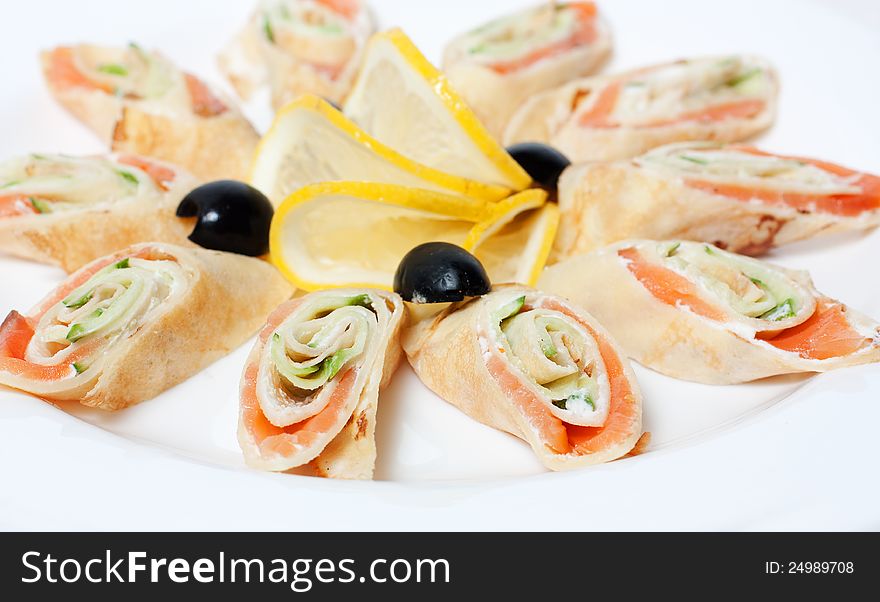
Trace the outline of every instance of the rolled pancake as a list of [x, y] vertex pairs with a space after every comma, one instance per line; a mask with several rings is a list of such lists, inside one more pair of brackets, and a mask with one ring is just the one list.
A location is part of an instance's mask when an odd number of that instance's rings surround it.
[[273, 107], [277, 110], [300, 95], [310, 93], [340, 104], [348, 93], [357, 70], [365, 44], [375, 29], [374, 17], [366, 2], [359, 0], [260, 0], [246, 25], [224, 49], [218, 58], [221, 69], [242, 98], [249, 99], [258, 88], [269, 85]]
[[0, 185], [4, 186], [0, 199], [0, 250], [19, 257], [60, 266], [69, 273], [95, 259], [140, 242], [167, 242], [184, 246], [192, 246], [187, 237], [192, 229], [192, 221], [175, 217], [176, 209], [182, 197], [199, 184], [198, 180], [176, 166], [133, 155], [120, 155], [81, 157], [33, 154], [29, 156], [12, 159], [0, 164]]
[[0, 384], [49, 400], [68, 400], [105, 410], [118, 410], [151, 398], [182, 381], [240, 345], [255, 332], [272, 308], [293, 292], [272, 266], [261, 260], [238, 255], [160, 243], [139, 244], [90, 263], [70, 276], [26, 315], [11, 311], [0, 329]]
[[412, 367], [427, 387], [474, 419], [527, 441], [543, 465], [552, 470], [564, 470], [602, 463], [622, 457], [632, 449], [641, 436], [641, 392], [626, 359], [608, 333], [589, 314], [561, 298], [521, 286], [502, 286], [485, 296], [454, 304], [438, 314], [421, 320], [405, 333], [402, 344]]
[[560, 180], [559, 205], [562, 217], [558, 236], [554, 244], [556, 257], [566, 257], [584, 253], [627, 238], [680, 239], [709, 242], [728, 251], [758, 256], [773, 247], [828, 233], [868, 229], [880, 223], [880, 177], [819, 160], [770, 154], [751, 147], [703, 142], [690, 142], [662, 146], [632, 160], [578, 165], [567, 170]]
[[500, 138], [509, 119], [520, 105], [530, 96], [595, 72], [609, 57], [612, 43], [610, 29], [593, 2], [545, 3], [493, 20], [456, 37], [448, 44], [444, 53], [444, 72], [494, 137]]
[[241, 381], [238, 439], [246, 461], [252, 467], [273, 471], [284, 471], [309, 464], [320, 476], [354, 479], [372, 479], [376, 457], [375, 430], [379, 390], [386, 385], [398, 365], [400, 356], [399, 335], [405, 320], [403, 301], [396, 294], [374, 289], [335, 289], [315, 292], [280, 305], [269, 318], [248, 358]]
[[634, 157], [663, 144], [689, 140], [740, 141], [767, 129], [774, 121], [778, 86], [775, 70], [763, 59], [751, 56], [730, 56], [682, 60], [612, 75], [583, 78], [533, 96], [516, 111], [505, 130], [504, 144], [532, 141], [547, 143], [557, 148], [574, 162], [605, 161]]
[[724, 251], [704, 242], [626, 240], [592, 253], [573, 257], [546, 269], [537, 284], [589, 310], [611, 332], [631, 359], [668, 376], [709, 384], [734, 384], [781, 374], [823, 371], [880, 361], [880, 326], [877, 322], [816, 290], [808, 274]]
[[55, 99], [114, 149], [123, 152], [150, 156], [179, 165], [205, 180], [228, 178], [244, 179], [259, 136], [242, 114], [228, 99], [222, 97], [194, 75], [183, 72], [160, 54], [146, 51], [135, 44], [120, 48], [82, 44], [75, 46], [61, 46], [42, 53], [41, 60], [46, 83]]

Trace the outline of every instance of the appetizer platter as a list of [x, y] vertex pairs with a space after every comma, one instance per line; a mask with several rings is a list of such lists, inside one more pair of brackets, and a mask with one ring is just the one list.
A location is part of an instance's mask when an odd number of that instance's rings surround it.
[[[0, 294], [0, 438], [3, 442], [2, 524], [41, 527], [361, 529], [464, 528], [530, 529], [868, 527], [880, 520], [872, 436], [880, 378], [880, 290], [871, 258], [880, 253], [880, 157], [877, 82], [858, 78], [850, 54], [880, 59], [871, 31], [822, 5], [789, 1], [740, 3], [722, 18], [697, 2], [453, 2], [441, 8], [382, 0], [259, 0], [213, 4], [210, 16], [184, 5], [172, 26], [132, 11], [127, 24], [101, 24], [60, 2], [78, 28], [56, 23], [16, 48], [33, 53], [10, 73], [21, 94], [0, 104], [8, 135], [0, 145], [0, 268], [9, 284]], [[240, 508], [267, 501], [312, 508], [308, 516], [241, 516]], [[848, 33], [848, 44], [822, 54], [810, 42], [830, 21]], [[589, 516], [533, 513], [580, 496]], [[60, 493], [80, 499], [72, 508], [47, 511]], [[759, 8], [773, 34], [746, 26]], [[802, 13], [797, 31], [785, 23], [791, 10]], [[818, 69], [829, 81], [817, 90], [811, 79]]]

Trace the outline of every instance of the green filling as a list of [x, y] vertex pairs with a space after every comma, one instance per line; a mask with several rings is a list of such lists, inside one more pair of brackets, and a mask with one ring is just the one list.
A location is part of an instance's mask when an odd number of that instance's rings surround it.
[[676, 242], [668, 249], [666, 253], [666, 257], [672, 257], [676, 252], [679, 248], [681, 244], [681, 242]]
[[83, 295], [77, 299], [72, 300], [66, 299], [62, 302], [65, 307], [72, 309], [76, 309], [81, 307], [85, 305], [93, 296], [91, 292], [88, 292]]
[[275, 44], [275, 38], [274, 34], [268, 15], [264, 15], [263, 20], [263, 32], [267, 40], [271, 43]]
[[78, 362], [73, 362], [72, 366], [78, 375], [84, 372], [88, 367], [83, 364], [84, 363]]
[[102, 64], [97, 67], [97, 70], [103, 73], [119, 76], [127, 76], [129, 72], [127, 68], [122, 65], [116, 64]]
[[361, 306], [369, 308], [372, 304], [371, 298], [369, 294], [362, 294], [349, 298], [343, 305], [352, 306]]
[[354, 348], [342, 349], [325, 358], [320, 364], [309, 366], [300, 366], [295, 362], [291, 361], [287, 356], [284, 343], [279, 333], [274, 333], [270, 353], [276, 367], [285, 378], [295, 384], [297, 378], [311, 377], [316, 381], [322, 383], [332, 379], [346, 363], [350, 359], [362, 351], [362, 344]]
[[50, 213], [51, 209], [50, 205], [45, 201], [32, 197], [28, 197], [31, 204], [36, 211], [41, 214]]
[[0, 186], [0, 189], [2, 189], [15, 186], [21, 183], [21, 180], [12, 180]]
[[285, 366], [285, 373], [291, 373], [299, 377], [304, 377], [312, 374], [316, 372], [320, 369], [320, 365], [308, 366], [298, 366], [292, 362], [286, 361], [287, 359], [281, 335], [278, 332], [273, 335], [273, 341], [271, 353], [276, 366]]
[[521, 310], [524, 305], [525, 300], [525, 296], [521, 296], [509, 302], [498, 309], [495, 315], [499, 322], [516, 315]]
[[760, 318], [769, 321], [778, 321], [796, 316], [794, 308], [794, 299], [789, 298], [771, 310], [761, 315]]
[[117, 174], [129, 183], [138, 186], [139, 182], [138, 178], [133, 174], [129, 172], [121, 170], [117, 170]]
[[[322, 385], [334, 377], [347, 362], [363, 352], [366, 336], [366, 324], [364, 323], [359, 330], [355, 341], [351, 347], [339, 350], [326, 357], [318, 364], [307, 366], [293, 360], [288, 356], [286, 345], [280, 333], [273, 333], [269, 351], [273, 362], [279, 374], [296, 387], [312, 390]], [[347, 306], [358, 306], [370, 309], [372, 305], [372, 297], [368, 294], [362, 294], [349, 297], [338, 297], [330, 299], [325, 307], [317, 309], [319, 316], [325, 309], [331, 312]], [[328, 332], [332, 332], [332, 328], [324, 327], [313, 335], [307, 346], [313, 348], [318, 347], [323, 344]]]
[[556, 355], [558, 351], [551, 341], [549, 342], [542, 339], [540, 342], [540, 346], [542, 351], [546, 357], [551, 358]]
[[[92, 297], [92, 288], [83, 288], [89, 286], [92, 279], [83, 286], [76, 290], [61, 302], [67, 308], [75, 309], [84, 306]], [[126, 258], [104, 269], [99, 273], [105, 273], [117, 269], [124, 269], [130, 267], [130, 258]]]
[[72, 325], [66, 337], [71, 343], [75, 342], [87, 335], [90, 328], [103, 314], [105, 310], [98, 308], [88, 316], [83, 321]]
[[686, 155], [679, 155], [680, 159], [701, 165], [708, 165], [708, 161], [700, 158]]
[[336, 375], [340, 369], [355, 353], [352, 349], [344, 349], [336, 352], [322, 362], [322, 370], [326, 373], [326, 380], [330, 380]]
[[566, 411], [568, 402], [580, 400], [583, 401], [589, 405], [594, 412], [596, 409], [595, 403], [589, 395], [583, 391], [579, 391], [574, 393], [563, 400], [552, 400], [553, 405]]
[[762, 70], [758, 68], [754, 68], [744, 72], [733, 78], [727, 81], [726, 84], [731, 87], [737, 87], [758, 75], [762, 73]]

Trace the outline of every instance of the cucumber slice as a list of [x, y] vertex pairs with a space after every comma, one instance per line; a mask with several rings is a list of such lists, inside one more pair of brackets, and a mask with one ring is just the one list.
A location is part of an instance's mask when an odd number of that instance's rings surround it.
[[91, 297], [94, 289], [103, 275], [107, 274], [115, 270], [129, 268], [130, 266], [130, 258], [126, 258], [116, 263], [109, 265], [98, 272], [90, 278], [82, 285], [69, 294], [62, 302], [67, 308], [77, 308], [83, 306]]
[[589, 405], [594, 412], [596, 409], [595, 403], [593, 400], [586, 392], [580, 391], [562, 400], [552, 400], [553, 405], [561, 409], [566, 410], [568, 409], [568, 404], [571, 403], [583, 402]]
[[104, 309], [98, 308], [86, 317], [86, 319], [81, 322], [76, 323], [71, 326], [66, 337], [68, 341], [75, 342], [87, 335], [93, 330], [93, 326], [104, 313]]
[[83, 295], [77, 299], [66, 299], [61, 302], [66, 307], [70, 309], [75, 309], [79, 308], [83, 306], [89, 301], [90, 301], [93, 295], [92, 292], [88, 292]]
[[69, 342], [74, 342], [103, 330], [112, 329], [113, 325], [121, 319], [140, 297], [144, 288], [144, 282], [140, 280], [131, 280], [126, 283], [127, 287], [123, 293], [113, 300], [107, 308], [98, 308], [84, 319], [71, 325], [66, 338]]
[[585, 391], [581, 390], [569, 396], [565, 401], [566, 409], [569, 403], [583, 402], [590, 406], [593, 411], [597, 410], [596, 409], [595, 403], [590, 395]]
[[558, 351], [552, 341], [546, 333], [545, 331], [541, 336], [541, 339], [539, 343], [542, 351], [546, 357], [551, 358], [556, 355], [557, 355]]
[[738, 87], [750, 80], [756, 76], [762, 73], [762, 70], [758, 68], [753, 68], [745, 71], [739, 74], [731, 79], [727, 81], [727, 85], [731, 87]]
[[272, 28], [270, 20], [268, 15], [264, 14], [263, 17], [263, 32], [266, 39], [271, 43], [275, 44], [275, 39], [274, 32]]
[[[301, 362], [295, 362], [288, 356], [286, 346], [280, 333], [274, 333], [270, 345], [270, 356], [277, 372], [281, 376], [295, 387], [306, 390], [316, 390], [334, 377], [352, 359], [360, 355], [364, 349], [369, 328], [367, 314], [362, 310], [345, 310], [350, 317], [355, 317], [350, 327], [354, 329], [355, 339], [349, 348], [339, 349], [316, 364], [306, 366]], [[354, 297], [340, 298], [342, 305], [333, 309], [339, 309], [369, 301], [369, 295], [359, 295]], [[325, 342], [312, 340], [307, 346], [317, 347]], [[334, 328], [327, 328], [327, 332], [332, 332]], [[320, 335], [320, 330], [316, 337]]]
[[496, 310], [494, 316], [497, 321], [500, 322], [517, 314], [521, 310], [524, 305], [525, 300], [525, 296], [521, 296], [507, 303]]
[[304, 377], [315, 373], [320, 369], [320, 365], [304, 366], [297, 362], [291, 361], [287, 354], [281, 335], [278, 333], [274, 333], [272, 339], [270, 353], [273, 361], [276, 367], [282, 375], [289, 380], [293, 380], [294, 377]]
[[28, 197], [31, 204], [36, 211], [41, 214], [51, 213], [52, 211], [51, 207], [48, 202], [32, 197]]
[[102, 64], [97, 66], [97, 70], [100, 72], [112, 75], [124, 77], [129, 74], [128, 70], [125, 66], [118, 64]]
[[126, 182], [135, 186], [139, 185], [140, 181], [135, 175], [130, 172], [123, 170], [116, 170], [116, 173], [126, 181]]
[[778, 321], [790, 318], [795, 316], [796, 312], [794, 308], [794, 301], [792, 298], [788, 298], [771, 310], [760, 316], [760, 318], [769, 321]]

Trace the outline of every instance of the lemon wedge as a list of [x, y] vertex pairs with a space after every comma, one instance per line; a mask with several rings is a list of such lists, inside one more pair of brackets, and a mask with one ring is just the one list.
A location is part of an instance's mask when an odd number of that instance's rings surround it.
[[556, 203], [546, 203], [547, 195], [543, 190], [527, 190], [511, 197], [494, 206], [483, 220], [472, 228], [463, 246], [474, 253], [484, 266], [493, 284], [508, 283], [517, 283], [534, 286], [550, 254], [559, 222], [559, 211]]
[[352, 286], [391, 289], [394, 273], [402, 256], [420, 243], [442, 240], [463, 246], [473, 228], [485, 220], [489, 212], [487, 204], [479, 200], [387, 184], [356, 182], [326, 182], [302, 187], [284, 200], [276, 210], [270, 230], [270, 251], [272, 261], [288, 279], [298, 287], [307, 290]]
[[469, 180], [433, 169], [405, 157], [370, 136], [323, 99], [312, 95], [304, 95], [288, 104], [277, 113], [272, 125], [259, 144], [251, 168], [250, 183], [263, 192], [277, 205], [294, 191], [308, 184], [331, 181], [369, 181], [424, 189], [451, 195], [467, 196], [486, 201], [499, 201], [511, 192], [504, 187]]
[[432, 65], [400, 29], [392, 29], [372, 37], [365, 52], [362, 68], [344, 107], [344, 113], [374, 138], [413, 160], [438, 170], [468, 179], [504, 187], [516, 192], [530, 186], [531, 178], [489, 133], [440, 71]]

